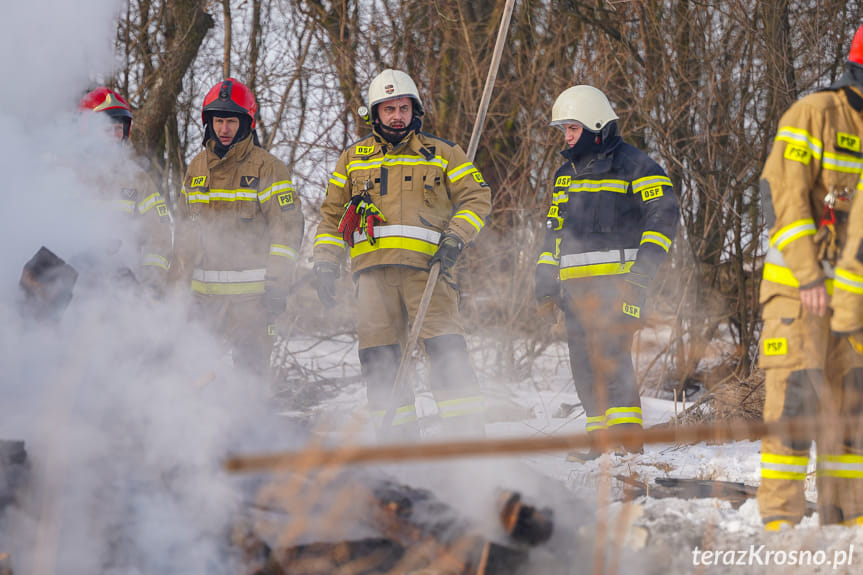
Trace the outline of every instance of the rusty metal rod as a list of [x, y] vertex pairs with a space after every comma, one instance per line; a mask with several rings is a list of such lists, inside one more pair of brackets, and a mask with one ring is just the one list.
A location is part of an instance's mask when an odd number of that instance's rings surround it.
[[863, 429], [863, 420], [848, 417], [823, 420], [804, 418], [771, 423], [736, 421], [675, 427], [668, 426], [645, 429], [610, 430], [589, 434], [576, 434], [531, 438], [520, 438], [384, 445], [380, 446], [352, 446], [333, 449], [311, 448], [305, 451], [231, 456], [224, 463], [224, 468], [230, 472], [281, 471], [337, 466], [351, 464], [393, 461], [401, 462], [472, 456], [497, 456], [587, 448], [601, 449], [640, 440], [645, 444], [666, 443], [696, 443], [704, 441], [722, 442], [759, 439], [767, 434], [797, 439], [816, 438], [816, 433], [835, 432], [837, 437], [844, 435], [843, 429]]

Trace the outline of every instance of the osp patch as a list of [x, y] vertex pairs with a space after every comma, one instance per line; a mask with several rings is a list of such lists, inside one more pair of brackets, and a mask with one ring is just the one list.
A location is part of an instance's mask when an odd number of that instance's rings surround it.
[[354, 152], [358, 155], [370, 155], [374, 153], [374, 146], [369, 146], [357, 145]]
[[636, 318], [640, 318], [640, 307], [631, 304], [623, 303], [623, 310], [622, 308], [623, 313], [632, 317]]
[[570, 184], [571, 180], [571, 176], [561, 176], [557, 178], [555, 183], [555, 187], [568, 187]]
[[658, 198], [663, 196], [663, 191], [661, 186], [656, 186], [651, 188], [645, 189], [642, 192], [642, 199], [644, 202], [648, 201], [652, 199]]

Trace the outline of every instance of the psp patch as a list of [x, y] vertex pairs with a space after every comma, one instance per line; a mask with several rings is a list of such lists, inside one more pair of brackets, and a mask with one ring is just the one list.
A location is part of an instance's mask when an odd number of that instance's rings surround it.
[[293, 196], [293, 192], [285, 192], [277, 196], [278, 203], [283, 211], [289, 210], [295, 208]]
[[241, 188], [250, 188], [257, 189], [259, 180], [258, 177], [252, 176], [241, 176], [240, 182]]
[[191, 185], [190, 187], [203, 187], [205, 186], [207, 177], [205, 176], [200, 176], [192, 178]]
[[161, 217], [169, 216], [168, 215], [168, 210], [167, 206], [163, 203], [161, 203], [156, 206], [157, 208], [157, 214]]
[[837, 147], [849, 150], [857, 153], [861, 152], [861, 138], [855, 135], [842, 132], [837, 132]]
[[489, 185], [484, 181], [483, 177], [479, 171], [476, 171], [472, 173], [472, 175], [473, 179], [482, 186], [486, 187]]
[[783, 156], [786, 159], [799, 162], [808, 165], [812, 155], [808, 149], [798, 146], [788, 145], [785, 150]]
[[788, 351], [788, 343], [786, 338], [768, 338], [764, 340], [764, 348], [763, 352], [765, 356], [787, 355]]

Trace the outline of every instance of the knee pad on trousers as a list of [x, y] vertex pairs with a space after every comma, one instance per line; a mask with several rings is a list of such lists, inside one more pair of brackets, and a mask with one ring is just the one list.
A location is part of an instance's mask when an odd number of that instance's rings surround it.
[[399, 343], [390, 345], [362, 349], [358, 351], [362, 374], [367, 384], [367, 391], [370, 401], [388, 401], [391, 395], [401, 359], [401, 352]]
[[476, 385], [476, 378], [470, 362], [466, 344], [464, 337], [458, 334], [445, 334], [445, 335], [424, 339], [425, 348], [429, 358], [433, 388], [443, 389], [454, 388], [463, 388]]
[[[816, 416], [819, 402], [818, 391], [822, 388], [824, 376], [822, 370], [811, 369], [795, 371], [790, 374], [786, 381], [785, 394], [783, 401], [783, 410], [781, 416], [782, 420], [800, 417]], [[782, 438], [782, 444], [796, 451], [808, 450], [811, 445], [811, 439], [790, 439]]]

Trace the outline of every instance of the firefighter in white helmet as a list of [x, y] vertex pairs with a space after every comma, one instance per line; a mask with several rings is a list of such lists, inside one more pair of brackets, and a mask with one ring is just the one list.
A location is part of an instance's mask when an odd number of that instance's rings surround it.
[[[669, 250], [678, 225], [678, 203], [669, 178], [658, 164], [636, 148], [623, 142], [618, 129], [617, 117], [604, 93], [590, 85], [568, 87], [554, 102], [550, 124], [563, 131], [566, 148], [561, 152], [565, 162], [554, 175], [552, 204], [547, 215], [545, 241], [537, 263], [535, 292], [542, 309], [559, 305], [565, 313], [572, 375], [587, 416], [586, 432], [642, 427], [641, 405], [631, 357], [632, 337], [642, 324], [648, 287]], [[640, 453], [643, 444], [637, 438], [618, 448]], [[584, 454], [572, 454], [571, 459], [595, 458], [599, 453], [594, 451]]]
[[326, 197], [321, 207], [322, 219], [316, 231], [314, 253], [317, 288], [323, 306], [334, 307], [336, 281], [348, 250], [356, 288], [359, 356], [367, 387], [368, 402], [379, 438], [405, 440], [420, 435], [411, 382], [393, 391], [407, 327], [415, 315], [433, 262], [439, 261], [441, 271], [420, 335], [431, 364], [430, 382], [445, 429], [453, 434], [484, 434], [483, 406], [479, 387], [471, 367], [458, 310], [458, 289], [451, 271], [462, 249], [480, 232], [491, 210], [490, 189], [460, 146], [420, 131], [424, 107], [415, 83], [405, 72], [386, 69], [373, 79], [368, 89], [368, 110], [372, 133], [344, 149], [328, 184]]
[[[853, 40], [843, 76], [827, 89], [802, 97], [782, 115], [772, 148], [762, 172], [760, 187], [769, 240], [760, 290], [764, 326], [761, 334], [759, 366], [765, 371], [765, 422], [819, 416], [829, 421], [839, 415], [859, 418], [863, 411], [863, 348], [854, 345], [860, 338], [863, 275], [858, 197], [863, 159], [863, 27], [859, 28]], [[823, 524], [844, 523], [863, 526], [863, 437], [859, 424], [842, 430], [834, 427], [819, 430], [818, 435], [804, 438], [764, 437], [761, 452], [761, 481], [756, 498], [765, 528], [772, 531], [797, 524], [807, 511], [803, 485], [808, 477], [812, 439], [817, 446], [816, 477], [819, 521]]]

